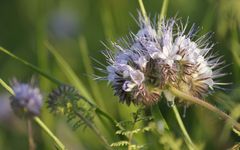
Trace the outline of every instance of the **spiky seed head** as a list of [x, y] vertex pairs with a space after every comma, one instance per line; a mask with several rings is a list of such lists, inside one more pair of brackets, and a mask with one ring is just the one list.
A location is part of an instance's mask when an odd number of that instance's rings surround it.
[[12, 88], [14, 92], [15, 95], [10, 97], [11, 102], [11, 106], [13, 110], [17, 116], [23, 116], [32, 117], [37, 116], [40, 114], [40, 110], [42, 106], [42, 95], [40, 92], [39, 88], [35, 86], [28, 83], [21, 83], [16, 80], [13, 80], [12, 83]]

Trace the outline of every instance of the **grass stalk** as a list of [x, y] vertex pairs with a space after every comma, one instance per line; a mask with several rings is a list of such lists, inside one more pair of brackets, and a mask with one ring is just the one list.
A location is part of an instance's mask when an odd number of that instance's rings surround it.
[[138, 0], [140, 7], [140, 9], [145, 20], [147, 23], [148, 19], [147, 14], [142, 0]]
[[48, 136], [52, 138], [58, 147], [62, 150], [66, 150], [66, 149], [63, 143], [51, 132], [47, 126], [43, 123], [39, 117], [34, 117], [34, 121], [46, 132]]
[[163, 20], [161, 19], [164, 19], [165, 15], [166, 15], [168, 6], [169, 0], [163, 0], [163, 2], [160, 15], [159, 18], [159, 22]]
[[[83, 64], [85, 68], [87, 74], [91, 76], [92, 75], [94, 74], [94, 71], [92, 67], [91, 61], [89, 56], [87, 42], [86, 40], [82, 35], [79, 39], [79, 43], [80, 51], [82, 56]], [[104, 101], [102, 100], [102, 96], [100, 92], [99, 86], [97, 85], [96, 81], [95, 81], [90, 77], [89, 76], [88, 81], [90, 85], [91, 90], [93, 94], [93, 96], [96, 101], [96, 103], [104, 108], [105, 108]]]
[[1, 51], [14, 59], [22, 63], [31, 69], [37, 72], [46, 78], [52, 81], [52, 82], [57, 84], [60, 85], [62, 84], [60, 81], [54, 78], [50, 75], [37, 67], [34, 65], [30, 63], [15, 55], [9, 51], [2, 47], [0, 47], [0, 51]]
[[178, 109], [177, 109], [176, 105], [173, 105], [172, 108], [173, 110], [178, 123], [183, 134], [185, 139], [185, 143], [186, 142], [189, 149], [192, 150], [196, 149], [196, 147], [193, 143], [186, 129], [179, 113]]

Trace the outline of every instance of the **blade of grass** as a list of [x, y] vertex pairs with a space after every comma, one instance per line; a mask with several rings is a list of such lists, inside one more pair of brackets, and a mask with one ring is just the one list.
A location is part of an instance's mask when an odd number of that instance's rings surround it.
[[114, 25], [112, 13], [109, 6], [107, 6], [109, 5], [104, 3], [101, 7], [102, 7], [101, 16], [101, 18], [103, 26], [104, 34], [107, 39], [113, 39], [114, 35], [115, 31], [114, 33]]
[[[83, 60], [83, 64], [86, 70], [86, 73], [89, 75], [93, 75], [94, 73], [91, 62], [89, 58], [90, 58], [88, 53], [88, 49], [86, 41], [84, 37], [80, 37], [79, 40], [79, 45], [81, 54], [83, 59], [81, 60]], [[100, 92], [99, 88], [95, 81], [90, 77], [88, 79], [91, 89], [93, 93], [93, 95], [96, 101], [96, 103], [104, 107], [105, 109], [104, 104], [102, 100], [102, 96]]]
[[63, 84], [58, 80], [54, 78], [50, 75], [42, 70], [36, 66], [30, 63], [15, 55], [6, 49], [2, 47], [0, 47], [0, 51], [1, 51], [9, 56], [14, 59], [18, 61], [26, 66], [40, 74], [54, 83], [58, 84], [59, 85]]
[[173, 104], [172, 108], [174, 112], [176, 118], [181, 130], [184, 135], [186, 143], [188, 143], [187, 145], [190, 150], [192, 150], [196, 149], [196, 147], [193, 143], [185, 127], [178, 111], [177, 107], [174, 105]]
[[8, 86], [0, 77], [0, 84], [12, 95], [14, 95], [14, 92], [10, 86]]
[[232, 55], [239, 69], [240, 65], [240, 55], [239, 51], [240, 45], [238, 41], [239, 41], [238, 36], [237, 25], [235, 25], [232, 30], [232, 34], [231, 45], [231, 49]]
[[147, 23], [148, 19], [147, 14], [142, 0], [138, 0], [140, 8], [140, 9], [145, 20]]
[[45, 131], [48, 136], [52, 138], [58, 147], [62, 150], [66, 150], [65, 146], [64, 146], [60, 140], [51, 132], [47, 126], [43, 123], [39, 117], [34, 117], [34, 121]]
[[[164, 19], [165, 15], [166, 15], [168, 6], [169, 0], [163, 0], [163, 2], [161, 12], [159, 18], [159, 22], [163, 20], [161, 19]], [[158, 25], [160, 25], [159, 23]]]
[[[35, 19], [34, 23], [35, 29], [35, 39], [34, 39], [36, 43], [37, 63], [38, 61], [37, 66], [46, 72], [50, 72], [49, 65], [51, 62], [52, 61], [48, 59], [48, 52], [46, 48], [43, 44], [48, 35], [47, 34], [47, 17], [46, 17], [50, 8], [51, 7], [47, 7], [47, 3], [43, 0], [44, 1], [39, 1], [35, 3], [36, 9], [35, 11], [37, 12], [34, 17]], [[54, 128], [56, 127], [56, 123], [53, 115], [49, 115], [49, 112], [47, 108], [45, 106], [41, 111], [41, 116], [44, 121], [48, 123], [48, 125], [50, 128]], [[45, 91], [47, 91], [51, 88], [49, 80], [41, 76], [39, 76], [39, 85], [42, 89], [43, 87]], [[44, 131], [41, 132], [41, 133], [43, 141], [44, 144], [43, 149], [52, 149], [52, 145]], [[53, 72], [52, 70], [51, 73]]]
[[82, 82], [75, 73], [70, 66], [57, 51], [50, 43], [46, 42], [45, 45], [49, 51], [55, 58], [58, 64], [62, 71], [66, 76], [71, 83], [72, 84], [80, 91], [82, 96], [86, 97], [88, 100], [92, 100], [92, 96], [90, 94], [86, 89], [86, 88]]

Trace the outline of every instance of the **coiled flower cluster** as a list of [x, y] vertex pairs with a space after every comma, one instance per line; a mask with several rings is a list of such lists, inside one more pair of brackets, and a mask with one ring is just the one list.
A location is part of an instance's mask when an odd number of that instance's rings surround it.
[[48, 98], [47, 102], [48, 106], [47, 106], [52, 113], [57, 114], [66, 114], [72, 110], [73, 109], [77, 109], [76, 107], [78, 106], [78, 102], [81, 98], [81, 96], [75, 88], [71, 86], [67, 85], [62, 85], [57, 88], [53, 90], [52, 91], [49, 95]]
[[129, 105], [132, 103], [137, 104], [152, 105], [158, 101], [162, 92], [169, 101], [174, 101], [174, 96], [166, 89], [170, 86], [173, 86], [190, 95], [201, 98], [219, 84], [215, 80], [215, 79], [225, 75], [221, 70], [220, 66], [224, 63], [218, 55], [212, 51], [214, 44], [208, 41], [211, 37], [211, 32], [200, 37], [197, 37], [198, 29], [193, 25], [189, 30], [188, 23], [184, 24], [178, 19], [160, 20], [158, 24], [159, 25], [151, 23], [150, 19], [144, 19], [140, 16], [139, 23], [140, 29], [137, 34], [130, 33], [129, 38], [120, 40], [111, 44], [115, 52], [114, 54], [111, 50], [104, 52], [108, 62], [107, 71], [108, 75], [106, 79], [110, 82], [115, 92], [115, 95], [119, 96], [120, 101]]

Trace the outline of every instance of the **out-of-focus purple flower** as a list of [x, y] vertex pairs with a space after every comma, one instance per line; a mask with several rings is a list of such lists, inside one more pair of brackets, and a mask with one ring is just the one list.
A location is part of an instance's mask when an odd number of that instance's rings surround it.
[[12, 84], [12, 88], [14, 92], [15, 95], [10, 97], [11, 101], [11, 105], [16, 115], [20, 116], [24, 115], [31, 116], [36, 116], [40, 114], [40, 110], [42, 106], [42, 96], [38, 87], [34, 87], [33, 85], [26, 83], [19, 83], [18, 81], [14, 80]]
[[78, 27], [79, 25], [78, 21], [77, 16], [70, 12], [65, 10], [66, 11], [57, 11], [55, 12], [50, 16], [48, 24], [49, 30], [50, 35], [54, 38], [61, 39], [63, 39], [71, 37], [75, 37], [77, 36], [79, 31]]

